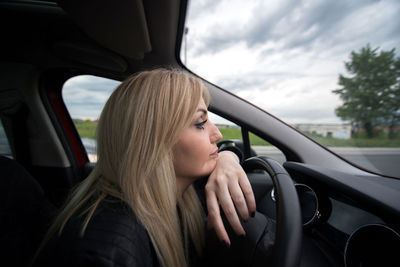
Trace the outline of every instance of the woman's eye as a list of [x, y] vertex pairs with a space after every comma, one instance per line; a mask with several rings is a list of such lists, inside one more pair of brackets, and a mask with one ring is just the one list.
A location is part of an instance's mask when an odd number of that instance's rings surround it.
[[204, 125], [206, 124], [207, 120], [205, 120], [199, 123], [197, 123], [195, 124], [196, 128], [200, 129], [204, 129]]

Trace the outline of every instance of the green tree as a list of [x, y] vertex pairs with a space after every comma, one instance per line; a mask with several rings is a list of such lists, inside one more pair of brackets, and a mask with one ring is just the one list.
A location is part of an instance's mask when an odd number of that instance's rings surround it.
[[350, 61], [345, 63], [345, 67], [350, 76], [346, 77], [340, 74], [338, 84], [342, 87], [333, 91], [333, 93], [338, 94], [343, 102], [335, 111], [338, 116], [344, 120], [348, 120], [356, 127], [361, 127], [365, 129], [368, 137], [374, 137], [374, 127], [381, 125], [390, 126], [390, 137], [394, 136], [393, 133], [395, 126], [399, 125], [400, 117], [400, 58], [395, 59], [395, 50], [377, 52], [379, 48], [371, 49], [370, 44], [358, 51], [359, 53], [352, 51], [350, 57]]

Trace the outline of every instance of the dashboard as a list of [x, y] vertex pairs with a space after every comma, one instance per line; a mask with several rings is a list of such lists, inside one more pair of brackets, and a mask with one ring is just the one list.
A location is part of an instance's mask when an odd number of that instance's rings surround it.
[[[400, 180], [371, 175], [362, 176], [295, 162], [287, 162], [283, 165], [293, 179], [299, 199], [302, 214], [303, 232], [303, 238], [301, 262], [300, 266], [400, 266], [396, 256], [400, 248]], [[248, 173], [249, 179], [253, 187], [257, 203], [257, 210], [268, 218], [275, 219], [275, 194], [271, 177], [264, 171]]]

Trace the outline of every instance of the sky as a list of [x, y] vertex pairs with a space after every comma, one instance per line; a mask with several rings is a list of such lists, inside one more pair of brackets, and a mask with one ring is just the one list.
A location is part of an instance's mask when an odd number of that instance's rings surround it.
[[[341, 104], [339, 97], [331, 92], [339, 87], [337, 83], [339, 74], [349, 76], [344, 67], [344, 62], [348, 61], [351, 51], [358, 51], [369, 43], [372, 48], [387, 50], [395, 49], [398, 57], [400, 49], [400, 0], [337, 0], [333, 1], [313, 0], [246, 0], [196, 0], [190, 2], [187, 16], [186, 57], [183, 43], [181, 57], [187, 67], [206, 79], [262, 108], [272, 114], [289, 123], [342, 123], [333, 110]], [[73, 116], [93, 118], [98, 116], [105, 100], [118, 83], [87, 76], [74, 79], [65, 85], [64, 96]], [[77, 97], [75, 93], [77, 89], [85, 91]], [[77, 107], [82, 104], [89, 105], [84, 108]]]
[[105, 103], [112, 92], [121, 82], [113, 80], [87, 75], [70, 78], [65, 84], [62, 91], [64, 100], [68, 110], [73, 118], [77, 118], [94, 120], [98, 118]]

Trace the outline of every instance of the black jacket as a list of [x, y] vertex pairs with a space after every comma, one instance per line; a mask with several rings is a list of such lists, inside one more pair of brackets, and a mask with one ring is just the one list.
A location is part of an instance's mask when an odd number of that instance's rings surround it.
[[34, 266], [96, 266], [100, 267], [129, 266], [140, 266], [147, 267], [160, 266], [149, 236], [146, 230], [143, 226], [136, 218], [129, 208], [123, 203], [118, 201], [108, 202], [103, 201], [98, 208], [89, 223], [82, 238], [79, 233], [81, 230], [85, 216], [75, 216], [68, 222], [60, 237], [57, 235], [50, 240], [34, 264]]
[[[157, 256], [149, 236], [145, 228], [137, 219], [131, 210], [124, 202], [113, 199], [107, 199], [110, 201], [103, 201], [96, 210], [89, 223], [83, 236], [79, 235], [86, 216], [80, 216], [74, 215], [68, 222], [60, 236], [56, 235], [48, 242], [33, 265], [36, 266], [83, 266], [114, 267], [118, 266], [123, 267], [127, 266], [154, 267], [160, 266]], [[201, 258], [198, 257], [192, 243], [190, 243], [189, 254], [189, 261], [191, 266], [209, 266], [207, 260], [208, 256]], [[204, 208], [206, 206], [205, 199], [204, 187], [208, 177], [196, 181], [194, 185]], [[218, 244], [210, 249], [214, 253], [205, 253], [210, 254], [216, 253], [215, 247], [221, 248], [222, 246], [219, 241], [215, 241], [217, 237], [212, 233], [213, 244]], [[241, 154], [237, 156], [241, 159]]]

